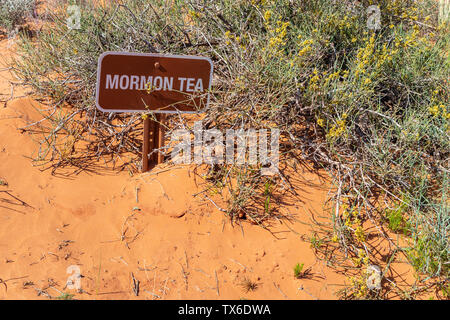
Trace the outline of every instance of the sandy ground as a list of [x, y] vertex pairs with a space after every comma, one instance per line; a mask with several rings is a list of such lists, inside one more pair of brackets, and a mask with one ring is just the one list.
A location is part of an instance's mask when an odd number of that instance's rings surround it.
[[[51, 175], [50, 171], [34, 166], [30, 158], [38, 146], [29, 132], [22, 133], [18, 128], [41, 118], [35, 109], [41, 107], [24, 87], [17, 86], [11, 91], [12, 82], [17, 81], [8, 69], [6, 62], [14, 53], [14, 44], [3, 38], [0, 42], [0, 100], [12, 99], [6, 103], [0, 102], [0, 178], [8, 184], [0, 187], [0, 293], [0, 299], [46, 299], [60, 296], [62, 292], [73, 294], [76, 299], [336, 299], [335, 293], [344, 283], [345, 277], [316, 258], [308, 242], [300, 239], [310, 238], [312, 231], [308, 223], [312, 216], [328, 216], [323, 207], [330, 186], [316, 174], [305, 170], [296, 172], [293, 179], [298, 198], [289, 200], [282, 210], [295, 216], [295, 221], [274, 222], [269, 232], [260, 227], [244, 221], [242, 227], [234, 225], [210, 202], [194, 195], [202, 190], [201, 179], [193, 173], [193, 167], [161, 164], [148, 173], [131, 176], [127, 172], [118, 173], [111, 170], [95, 174], [83, 172], [69, 179]], [[296, 263], [304, 263], [306, 269], [311, 267], [311, 277], [307, 279], [294, 279], [293, 268]], [[80, 270], [82, 292], [65, 287], [74, 270]], [[411, 271], [403, 266], [389, 275], [403, 282], [412, 281]], [[257, 283], [256, 289], [248, 291], [243, 285], [247, 279]], [[387, 255], [388, 249], [380, 248], [380, 255]], [[138, 296], [133, 288], [139, 280]]]

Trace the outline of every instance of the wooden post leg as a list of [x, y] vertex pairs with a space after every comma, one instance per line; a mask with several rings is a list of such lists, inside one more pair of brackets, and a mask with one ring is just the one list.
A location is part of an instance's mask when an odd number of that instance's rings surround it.
[[150, 145], [149, 147], [150, 141], [150, 120], [148, 117], [144, 119], [143, 137], [142, 158], [142, 172], [147, 172], [149, 169], [149, 160], [148, 156], [150, 149]]
[[[165, 114], [158, 114], [158, 122], [159, 120], [158, 127], [158, 147], [160, 150], [163, 146], [164, 148], [164, 136], [165, 130], [164, 129]], [[164, 154], [160, 152], [156, 155], [158, 156], [157, 163], [159, 164], [163, 163], [164, 159]]]

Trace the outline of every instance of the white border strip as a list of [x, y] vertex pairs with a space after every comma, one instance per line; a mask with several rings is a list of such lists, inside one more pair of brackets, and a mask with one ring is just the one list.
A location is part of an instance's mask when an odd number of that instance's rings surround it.
[[210, 58], [206, 57], [185, 55], [172, 55], [166, 54], [148, 53], [122, 52], [108, 51], [101, 54], [98, 60], [97, 72], [96, 93], [96, 97], [95, 102], [98, 109], [104, 112], [111, 112], [148, 113], [156, 113], [177, 114], [181, 113], [196, 114], [204, 112], [204, 109], [206, 109], [209, 104], [210, 97], [210, 93], [208, 92], [207, 100], [205, 108], [199, 111], [186, 111], [176, 110], [172, 111], [160, 110], [130, 110], [108, 109], [104, 109], [100, 106], [98, 101], [99, 97], [99, 90], [101, 70], [101, 64], [104, 57], [108, 55], [114, 55], [137, 56], [146, 56], [170, 58], [179, 58], [197, 60], [205, 60], [209, 62], [211, 67], [209, 84], [208, 91], [211, 90], [213, 75], [213, 63]]

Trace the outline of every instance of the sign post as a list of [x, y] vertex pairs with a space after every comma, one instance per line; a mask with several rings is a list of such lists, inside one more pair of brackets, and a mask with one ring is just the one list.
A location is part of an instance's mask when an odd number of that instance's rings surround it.
[[[156, 121], [151, 120], [149, 115], [145, 113], [142, 154], [142, 172], [148, 171], [150, 163], [163, 163], [164, 155], [160, 150], [164, 145], [164, 124], [166, 114], [175, 113], [198, 113], [207, 107], [209, 100], [209, 92], [211, 87], [213, 68], [211, 60], [204, 57], [120, 52], [105, 52], [99, 58], [98, 62], [96, 96], [96, 107], [103, 112], [128, 112], [155, 113]], [[158, 148], [159, 152], [155, 152]]]

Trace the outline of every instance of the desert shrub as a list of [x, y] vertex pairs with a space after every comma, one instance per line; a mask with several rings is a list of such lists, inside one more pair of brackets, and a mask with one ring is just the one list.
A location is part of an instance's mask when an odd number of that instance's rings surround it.
[[0, 27], [8, 31], [12, 30], [18, 25], [24, 23], [26, 18], [30, 15], [34, 7], [34, 0], [0, 0]]
[[[36, 42], [23, 36], [16, 66], [18, 75], [43, 95], [52, 97], [54, 104], [45, 122], [38, 123], [46, 134], [36, 159], [55, 168], [68, 165], [88, 169], [90, 160], [104, 157], [106, 161], [117, 161], [127, 151], [131, 157], [121, 165], [134, 170], [139, 167], [139, 117], [126, 114], [103, 114], [94, 107], [94, 90], [98, 55], [107, 50], [203, 55], [211, 58], [215, 65], [215, 82], [210, 105], [203, 120], [206, 127], [270, 129], [276, 127], [282, 131], [281, 158], [280, 174], [272, 177], [260, 176], [259, 166], [212, 166], [207, 177], [216, 193], [228, 192], [228, 206], [224, 209], [234, 220], [245, 217], [265, 227], [265, 222], [282, 216], [276, 206], [282, 187], [289, 192], [283, 170], [298, 166], [305, 160], [329, 172], [335, 186], [327, 234], [314, 249], [320, 253], [324, 243], [334, 243], [357, 268], [365, 268], [372, 259], [364, 223], [370, 221], [378, 226], [389, 225], [396, 230], [407, 226], [408, 246], [395, 249], [405, 254], [416, 269], [443, 282], [449, 274], [449, 235], [450, 221], [447, 195], [449, 146], [449, 25], [438, 23], [438, 2], [429, 0], [413, 1], [385, 0], [360, 2], [324, 0], [298, 1], [279, 0], [199, 1], [162, 1], [126, 0], [117, 5], [97, 6], [87, 3], [82, 5], [81, 30], [67, 30], [65, 7], [55, 13], [51, 24], [44, 26]], [[379, 28], [375, 30], [368, 29], [366, 8], [378, 4], [382, 15]], [[169, 117], [169, 131], [181, 126], [191, 128], [190, 124], [177, 117]], [[57, 135], [69, 138], [62, 144], [57, 143]], [[389, 238], [386, 232], [380, 231], [379, 236]], [[329, 252], [324, 252], [325, 258], [333, 259]]]

